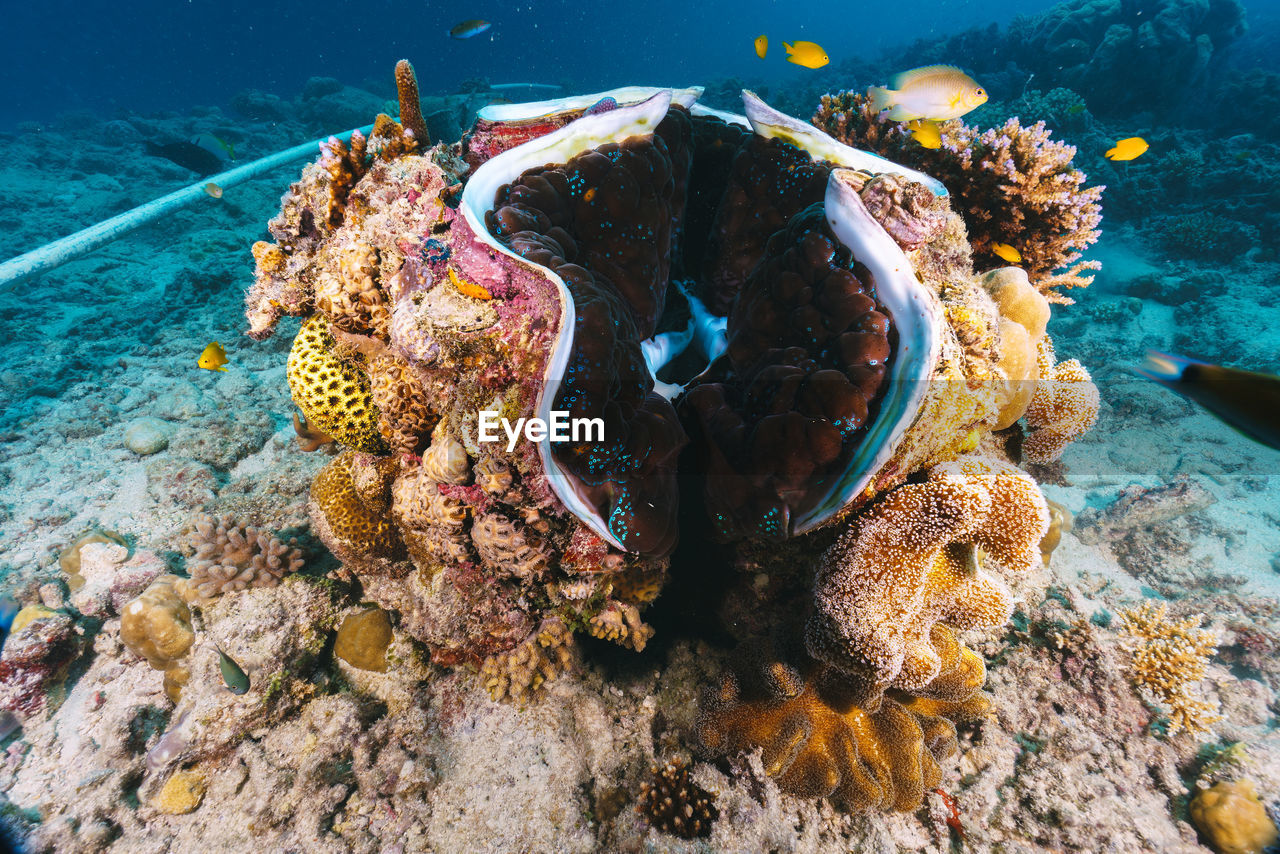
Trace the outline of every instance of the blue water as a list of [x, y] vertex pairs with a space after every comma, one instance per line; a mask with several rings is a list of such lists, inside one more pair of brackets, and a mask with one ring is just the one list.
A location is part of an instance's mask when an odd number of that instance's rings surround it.
[[[883, 4], [836, 2], [702, 2], [584, 3], [565, 0], [478, 4], [377, 0], [361, 3], [268, 3], [168, 0], [103, 5], [54, 0], [50, 2], [7, 4], [0, 62], [0, 128], [24, 120], [46, 120], [66, 110], [118, 111], [183, 110], [194, 104], [221, 105], [242, 90], [255, 89], [290, 97], [312, 76], [332, 76], [354, 85], [388, 86], [393, 62], [405, 56], [415, 63], [424, 92], [449, 91], [468, 78], [487, 77], [492, 82], [567, 82], [584, 91], [626, 84], [691, 85], [714, 78], [749, 77], [780, 83], [802, 79], [807, 72], [783, 61], [783, 40], [819, 40], [836, 65], [849, 58], [872, 59], [887, 48], [919, 38], [938, 38], [967, 27], [1006, 22], [1016, 14], [1036, 14], [1052, 5], [1048, 0], [938, 3], [921, 0]], [[492, 21], [492, 29], [465, 42], [449, 38], [448, 29], [471, 17]], [[751, 41], [765, 32], [774, 45], [766, 62], [756, 58]]]

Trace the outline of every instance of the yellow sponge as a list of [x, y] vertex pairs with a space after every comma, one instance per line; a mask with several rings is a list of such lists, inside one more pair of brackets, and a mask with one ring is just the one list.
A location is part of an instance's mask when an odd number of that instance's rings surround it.
[[295, 340], [287, 362], [287, 377], [294, 401], [304, 414], [309, 425], [326, 433], [344, 445], [367, 453], [382, 454], [388, 451], [378, 429], [378, 412], [372, 401], [370, 378], [360, 367], [338, 356], [327, 319], [321, 315], [315, 315], [304, 322]]

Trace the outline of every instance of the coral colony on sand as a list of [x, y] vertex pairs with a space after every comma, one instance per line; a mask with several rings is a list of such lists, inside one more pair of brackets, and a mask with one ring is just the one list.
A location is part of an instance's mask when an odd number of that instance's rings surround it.
[[[586, 97], [486, 109], [461, 145], [426, 148], [422, 135], [380, 115], [370, 137], [330, 145], [285, 196], [269, 242], [254, 246], [258, 275], [246, 298], [250, 335], [265, 340], [285, 315], [305, 318], [288, 359], [289, 388], [307, 423], [344, 447], [313, 481], [309, 508], [314, 530], [353, 580], [441, 665], [476, 667], [493, 698], [528, 701], [571, 664], [575, 635], [583, 632], [640, 651], [654, 634], [643, 613], [665, 584], [677, 539], [716, 539], [746, 565], [765, 543], [786, 543], [785, 555], [818, 568], [807, 620], [782, 622], [769, 649], [750, 650], [705, 699], [698, 734], [708, 755], [763, 749], [764, 769], [784, 790], [854, 809], [916, 810], [956, 745], [956, 724], [989, 715], [983, 659], [960, 642], [959, 631], [1002, 625], [1013, 609], [1005, 577], [1039, 565], [1051, 514], [1037, 486], [1007, 449], [1025, 415], [1027, 458], [1050, 462], [1097, 417], [1098, 395], [1078, 361], [1058, 362], [1044, 326], [1058, 287], [1086, 285], [1078, 255], [1098, 236], [1098, 195], [1069, 164], [1073, 150], [1015, 122], [985, 134], [956, 123], [944, 125], [944, 148], [915, 156], [854, 97], [826, 98], [815, 127], [780, 114], [746, 91], [742, 116], [700, 107], [698, 90], [631, 88]], [[202, 550], [226, 539], [239, 558], [205, 563], [195, 598], [279, 578], [291, 559], [278, 541], [201, 522]], [[674, 765], [645, 791], [651, 820], [685, 835], [701, 835], [716, 810]], [[992, 270], [991, 242], [1017, 240], [1028, 266]], [[402, 117], [418, 115], [410, 68], [398, 66]], [[657, 801], [665, 786], [692, 799], [682, 816]], [[496, 423], [527, 425], [497, 440]], [[568, 427], [603, 426], [589, 439]]]

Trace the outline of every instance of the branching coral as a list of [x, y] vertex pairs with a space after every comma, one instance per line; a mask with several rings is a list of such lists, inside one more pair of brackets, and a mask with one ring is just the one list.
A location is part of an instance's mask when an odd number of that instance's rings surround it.
[[637, 808], [650, 825], [666, 833], [687, 839], [710, 836], [713, 822], [720, 816], [714, 804], [715, 796], [692, 781], [688, 762], [677, 759], [666, 763], [662, 768], [652, 767], [649, 780], [641, 784]]
[[398, 99], [400, 120], [407, 132], [411, 133], [421, 149], [430, 146], [430, 139], [425, 121], [422, 115], [417, 81], [413, 67], [406, 58], [398, 61], [395, 67], [395, 77]]
[[1053, 140], [1042, 122], [1025, 128], [1013, 117], [1002, 126], [983, 131], [955, 120], [942, 124], [942, 147], [930, 150], [916, 143], [903, 126], [872, 113], [866, 96], [849, 92], [824, 96], [812, 123], [852, 147], [870, 150], [938, 177], [952, 193], [953, 204], [964, 219], [979, 268], [1003, 265], [992, 246], [997, 242], [1015, 246], [1036, 287], [1054, 302], [1072, 302], [1057, 289], [1086, 286], [1093, 278], [1083, 273], [1101, 266], [1096, 262], [1078, 263], [1082, 252], [1099, 238], [1101, 186], [1085, 188], [1086, 176], [1072, 165], [1075, 147]]
[[294, 538], [285, 543], [274, 535], [252, 526], [239, 525], [230, 515], [219, 519], [204, 517], [197, 520], [186, 544], [193, 553], [186, 564], [190, 577], [176, 583], [177, 590], [188, 602], [207, 605], [225, 593], [256, 587], [272, 587], [278, 585], [283, 577], [301, 568], [305, 559]]
[[1209, 660], [1217, 653], [1217, 638], [1214, 632], [1200, 629], [1204, 616], [1197, 613], [1177, 621], [1167, 619], [1167, 603], [1144, 602], [1137, 607], [1121, 611], [1122, 628], [1129, 637], [1128, 647], [1131, 652], [1130, 677], [1144, 698], [1167, 711], [1170, 722], [1167, 734], [1171, 736], [1179, 732], [1204, 733], [1221, 717], [1214, 714], [1214, 705], [1196, 695], [1194, 685], [1204, 677]]
[[906, 485], [890, 493], [832, 546], [823, 559], [815, 585], [815, 609], [805, 630], [809, 652], [869, 685], [922, 690], [941, 673], [942, 660], [931, 633], [939, 623], [961, 630], [999, 625], [1009, 617], [1013, 602], [1004, 581], [983, 566], [990, 560], [1011, 572], [1025, 571], [1041, 563], [1039, 545], [1048, 530], [1049, 516], [1045, 501], [1034, 481], [1011, 464], [974, 456], [931, 468], [924, 483]]
[[1029, 429], [1022, 446], [1023, 459], [1031, 463], [1042, 464], [1059, 460], [1069, 443], [1092, 427], [1097, 420], [1100, 404], [1099, 393], [1088, 372], [1077, 359], [1057, 363], [1051, 341], [1046, 337], [1041, 343], [1038, 359], [1038, 381], [1025, 415]]

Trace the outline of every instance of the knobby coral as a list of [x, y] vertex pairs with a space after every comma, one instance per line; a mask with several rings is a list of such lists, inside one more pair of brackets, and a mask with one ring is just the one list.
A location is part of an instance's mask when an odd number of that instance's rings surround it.
[[187, 566], [190, 578], [176, 581], [176, 590], [190, 603], [209, 604], [222, 594], [252, 587], [275, 587], [284, 576], [300, 569], [304, 562], [303, 552], [296, 546], [296, 540], [282, 541], [277, 536], [253, 526], [240, 525], [230, 515], [217, 519], [205, 516], [197, 520], [188, 538], [187, 547], [193, 551]]
[[687, 839], [709, 836], [719, 812], [714, 803], [715, 796], [692, 781], [687, 760], [675, 759], [665, 764], [662, 768], [652, 767], [649, 780], [641, 783], [638, 810], [650, 825], [670, 834]]
[[1044, 464], [1060, 459], [1068, 444], [1095, 425], [1099, 413], [1100, 395], [1089, 373], [1079, 361], [1074, 359], [1057, 363], [1051, 341], [1047, 337], [1041, 341], [1038, 359], [1038, 380], [1025, 414], [1029, 429], [1022, 445], [1023, 459], [1030, 463]]
[[996, 128], [983, 131], [954, 119], [941, 125], [942, 147], [930, 150], [915, 142], [902, 123], [892, 122], [873, 112], [865, 95], [847, 92], [824, 96], [812, 123], [848, 145], [872, 151], [922, 170], [942, 181], [952, 193], [953, 205], [964, 219], [978, 267], [1002, 266], [993, 244], [1002, 243], [1016, 247], [1033, 282], [1052, 302], [1072, 302], [1059, 289], [1087, 286], [1093, 279], [1085, 272], [1101, 267], [1097, 261], [1080, 261], [1083, 251], [1100, 237], [1102, 186], [1085, 187], [1086, 175], [1071, 165], [1076, 148], [1053, 139], [1042, 121], [1025, 128], [1015, 116]]
[[1131, 679], [1143, 697], [1165, 711], [1169, 717], [1168, 736], [1184, 731], [1195, 734], [1207, 732], [1220, 717], [1214, 713], [1214, 705], [1197, 694], [1195, 686], [1204, 677], [1209, 660], [1217, 653], [1217, 635], [1201, 628], [1204, 616], [1197, 613], [1176, 621], [1167, 618], [1167, 604], [1147, 601], [1138, 606], [1121, 611], [1122, 628], [1129, 637], [1127, 646], [1132, 656], [1129, 669]]

